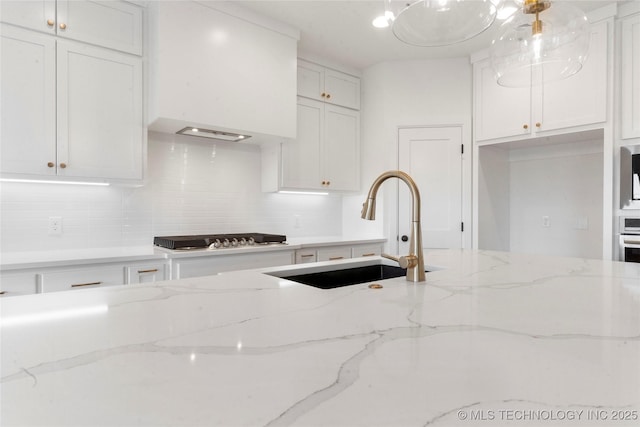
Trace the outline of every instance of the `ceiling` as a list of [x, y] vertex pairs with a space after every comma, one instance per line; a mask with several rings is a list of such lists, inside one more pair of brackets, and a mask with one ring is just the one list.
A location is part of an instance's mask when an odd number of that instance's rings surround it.
[[[308, 53], [342, 65], [361, 70], [381, 62], [403, 60], [447, 58], [465, 56], [488, 47], [492, 39], [498, 32], [500, 24], [496, 21], [488, 30], [472, 39], [455, 45], [444, 47], [416, 47], [405, 44], [396, 39], [390, 28], [382, 29], [374, 28], [371, 23], [374, 18], [384, 12], [384, 0], [256, 0], [250, 1], [234, 0], [234, 2], [261, 14], [288, 24], [300, 30], [299, 52]], [[555, 0], [569, 2], [588, 12], [611, 3], [624, 3], [616, 0], [601, 1], [597, 0]]]

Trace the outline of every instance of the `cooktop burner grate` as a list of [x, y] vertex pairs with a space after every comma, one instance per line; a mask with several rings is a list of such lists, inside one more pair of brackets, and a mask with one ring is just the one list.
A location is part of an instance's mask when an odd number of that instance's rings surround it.
[[282, 235], [259, 233], [236, 233], [234, 234], [187, 235], [185, 236], [164, 236], [154, 237], [154, 245], [165, 248], [175, 250], [182, 250], [201, 249], [208, 248], [210, 245], [219, 243], [219, 248], [258, 244], [286, 243], [286, 236]]

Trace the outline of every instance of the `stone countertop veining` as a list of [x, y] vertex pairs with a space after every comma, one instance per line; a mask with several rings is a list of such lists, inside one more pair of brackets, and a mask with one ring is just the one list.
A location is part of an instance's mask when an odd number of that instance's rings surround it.
[[324, 291], [249, 270], [198, 278], [61, 293], [39, 294], [0, 300], [2, 322], [1, 343], [0, 424], [4, 426], [24, 425], [337, 426], [520, 426], [575, 425], [638, 426], [640, 414], [640, 264], [466, 250], [427, 251], [426, 264], [443, 268], [427, 274], [427, 283], [408, 283], [402, 278], [381, 281], [383, 289], [371, 289], [365, 284]]

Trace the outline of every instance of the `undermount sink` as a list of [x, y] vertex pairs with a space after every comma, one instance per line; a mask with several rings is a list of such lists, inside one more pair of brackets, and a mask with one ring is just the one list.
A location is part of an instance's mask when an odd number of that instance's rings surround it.
[[389, 265], [385, 261], [375, 262], [376, 263], [349, 262], [336, 265], [325, 265], [317, 267], [293, 269], [278, 271], [267, 272], [267, 274], [288, 280], [322, 289], [330, 289], [359, 284], [406, 276], [407, 270], [397, 266]]
[[356, 267], [352, 268], [322, 272], [305, 274], [286, 276], [281, 278], [289, 280], [323, 289], [329, 289], [346, 286], [364, 283], [393, 278], [406, 276], [406, 270], [399, 267], [384, 265], [372, 265], [370, 266]]

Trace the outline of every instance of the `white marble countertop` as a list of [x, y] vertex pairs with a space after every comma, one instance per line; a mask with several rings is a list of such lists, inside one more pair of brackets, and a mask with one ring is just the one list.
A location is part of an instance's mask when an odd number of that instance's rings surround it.
[[568, 425], [637, 426], [640, 408], [640, 264], [522, 255], [495, 252], [442, 250], [428, 252], [426, 263], [444, 268], [427, 274], [427, 283], [413, 285], [402, 278], [380, 281], [384, 288], [375, 290], [364, 284], [323, 291], [250, 270], [184, 280], [2, 299], [0, 414], [0, 425], [288, 426], [545, 426]]
[[304, 248], [331, 245], [363, 244], [370, 243], [385, 243], [387, 238], [346, 238], [339, 236], [323, 237], [305, 237], [288, 239], [286, 244], [261, 245], [222, 249], [176, 250], [170, 250], [151, 245], [131, 247], [120, 247], [98, 248], [75, 250], [8, 252], [0, 254], [0, 269], [5, 271], [22, 269], [54, 267], [73, 265], [135, 261], [154, 259], [196, 257], [241, 254], [268, 251], [294, 250]]

